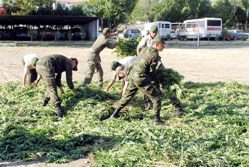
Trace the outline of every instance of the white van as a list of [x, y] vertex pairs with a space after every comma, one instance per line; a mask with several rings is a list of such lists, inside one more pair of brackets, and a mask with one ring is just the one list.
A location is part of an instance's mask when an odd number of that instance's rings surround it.
[[153, 25], [157, 25], [158, 29], [158, 34], [156, 34], [164, 38], [167, 38], [168, 34], [169, 36], [171, 32], [171, 23], [168, 21], [157, 21], [155, 22], [145, 23], [144, 26], [144, 28], [142, 32], [142, 36], [146, 36], [144, 35], [148, 34], [149, 31], [152, 26]]

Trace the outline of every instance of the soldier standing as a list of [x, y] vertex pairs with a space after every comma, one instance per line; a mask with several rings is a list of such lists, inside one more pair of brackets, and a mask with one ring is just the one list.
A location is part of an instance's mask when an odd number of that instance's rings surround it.
[[[55, 55], [50, 55], [43, 57], [38, 60], [36, 64], [36, 68], [37, 72], [41, 75], [47, 87], [47, 89], [45, 97], [43, 104], [43, 106], [46, 106], [50, 99], [54, 105], [57, 111], [57, 115], [58, 117], [62, 117], [66, 115], [65, 111], [62, 109], [61, 104], [61, 100], [58, 96], [57, 90], [57, 86], [59, 87], [62, 93], [64, 93], [61, 82], [61, 76], [62, 72], [66, 71], [66, 79], [68, 87], [70, 88], [73, 94], [77, 93], [74, 87], [74, 85], [72, 81], [72, 70], [77, 71], [78, 60], [76, 58], [72, 58], [70, 59], [62, 55], [54, 54]], [[36, 81], [35, 84], [37, 85], [39, 81]]]
[[142, 49], [142, 48], [147, 47], [149, 47], [153, 45], [154, 38], [156, 37], [158, 30], [157, 25], [155, 25], [151, 26], [151, 27], [148, 35], [142, 38], [142, 39], [139, 43], [136, 50], [137, 51], [137, 55], [139, 55], [139, 54]]
[[85, 86], [88, 84], [90, 84], [96, 68], [96, 70], [98, 74], [99, 84], [101, 87], [103, 84], [103, 71], [102, 67], [100, 63], [101, 63], [100, 55], [99, 55], [102, 50], [106, 47], [113, 49], [114, 48], [117, 46], [117, 42], [111, 42], [109, 38], [113, 36], [118, 34], [118, 32], [112, 33], [111, 34], [111, 30], [109, 28], [105, 28], [103, 31], [102, 35], [100, 35], [94, 43], [91, 48], [90, 54], [89, 54], [87, 62], [88, 62], [88, 66], [87, 73], [85, 77], [83, 82], [83, 86]]
[[[140, 51], [144, 48], [146, 47], [150, 47], [153, 46], [154, 39], [157, 35], [158, 29], [157, 25], [152, 25], [151, 27], [148, 35], [142, 38], [142, 39], [139, 43], [136, 50], [137, 51], [137, 55], [139, 55]], [[148, 110], [152, 109], [152, 103], [146, 95], [144, 95], [143, 98], [146, 104], [145, 109]]]
[[127, 90], [124, 95], [121, 99], [118, 104], [118, 106], [112, 115], [111, 118], [115, 118], [119, 117], [119, 113], [128, 103], [135, 95], [139, 88], [152, 102], [153, 104], [153, 110], [155, 111], [154, 120], [154, 124], [157, 125], [164, 125], [165, 123], [160, 118], [161, 102], [159, 89], [157, 89], [153, 83], [153, 81], [156, 75], [156, 68], [157, 66], [160, 62], [161, 58], [158, 53], [158, 52], [163, 50], [165, 46], [164, 47], [165, 41], [160, 37], [158, 36], [154, 38], [154, 43], [152, 47], [146, 48], [142, 50], [138, 57], [136, 62], [130, 72], [129, 84]]

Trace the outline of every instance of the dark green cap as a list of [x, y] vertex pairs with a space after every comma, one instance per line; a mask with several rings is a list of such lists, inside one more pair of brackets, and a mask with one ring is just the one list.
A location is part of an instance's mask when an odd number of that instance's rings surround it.
[[38, 57], [33, 57], [31, 60], [31, 65], [35, 66], [38, 60]]
[[111, 69], [114, 70], [118, 67], [120, 63], [116, 61], [113, 61], [111, 64]]
[[154, 43], [158, 43], [163, 44], [165, 45], [165, 41], [162, 37], [158, 36], [156, 36], [153, 40]]
[[109, 28], [104, 28], [103, 31], [103, 33], [101, 34], [106, 35], [111, 32], [111, 29]]
[[157, 25], [153, 25], [152, 27], [151, 25], [150, 32], [150, 33], [153, 32], [153, 33], [157, 33], [158, 31]]

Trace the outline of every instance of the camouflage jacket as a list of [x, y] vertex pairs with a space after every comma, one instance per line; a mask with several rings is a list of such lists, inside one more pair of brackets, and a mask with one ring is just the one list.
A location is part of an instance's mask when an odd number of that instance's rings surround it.
[[61, 87], [62, 86], [61, 81], [61, 76], [62, 72], [66, 71], [66, 78], [67, 84], [70, 89], [73, 89], [74, 87], [74, 85], [72, 81], [72, 70], [71, 60], [66, 57], [62, 55], [56, 54], [52, 55], [50, 55], [43, 57], [38, 60], [37, 65], [39, 65], [43, 66], [48, 67], [51, 73], [53, 73], [53, 72], [57, 74], [56, 77], [56, 82], [59, 87]]
[[161, 58], [155, 48], [151, 46], [152, 47], [145, 48], [141, 51], [138, 57], [136, 62], [135, 62], [133, 67], [131, 70], [130, 74], [130, 78], [138, 83], [142, 84], [144, 82], [150, 82], [156, 79], [156, 72], [158, 67], [161, 66]]
[[111, 48], [111, 49], [115, 47], [116, 45], [117, 44], [113, 42], [112, 43], [110, 39], [105, 37], [104, 35], [100, 35], [94, 43], [91, 48], [91, 49], [90, 53], [88, 57], [88, 61], [101, 61], [100, 56], [101, 55], [99, 55], [102, 50], [106, 47]]

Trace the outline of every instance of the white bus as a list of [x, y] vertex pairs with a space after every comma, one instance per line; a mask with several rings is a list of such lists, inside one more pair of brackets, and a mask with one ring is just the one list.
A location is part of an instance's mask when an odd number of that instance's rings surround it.
[[152, 25], [157, 25], [158, 29], [158, 33], [157, 34], [162, 37], [165, 38], [171, 33], [171, 23], [168, 21], [158, 21], [154, 22], [146, 23], [144, 25], [144, 28], [142, 32], [142, 36], [146, 35], [147, 32], [147, 35]]
[[186, 20], [183, 22], [185, 26], [186, 34], [187, 39], [201, 38], [206, 38], [208, 37], [213, 38], [219, 36], [220, 36], [222, 29], [222, 19], [220, 18], [200, 18], [202, 19], [198, 19]]

